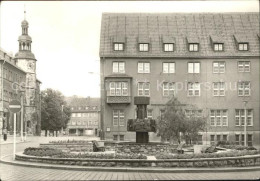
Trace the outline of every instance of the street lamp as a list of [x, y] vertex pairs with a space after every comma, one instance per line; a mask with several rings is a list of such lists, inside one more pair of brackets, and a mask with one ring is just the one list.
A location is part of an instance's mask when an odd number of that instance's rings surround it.
[[244, 111], [245, 115], [244, 126], [244, 146], [247, 146], [247, 108], [246, 110], [247, 101], [244, 101]]

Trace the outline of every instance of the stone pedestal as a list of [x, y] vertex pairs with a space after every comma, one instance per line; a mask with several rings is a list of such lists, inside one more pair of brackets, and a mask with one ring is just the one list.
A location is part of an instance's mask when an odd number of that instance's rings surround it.
[[149, 141], [149, 136], [148, 132], [136, 132], [136, 143], [148, 143]]
[[135, 131], [136, 133], [136, 143], [148, 143], [149, 141], [149, 136], [148, 132], [155, 132], [155, 120], [149, 119], [147, 119], [147, 105], [149, 104], [150, 98], [148, 97], [134, 97], [134, 103], [137, 107], [137, 119], [129, 119], [128, 122], [127, 130], [130, 131]]

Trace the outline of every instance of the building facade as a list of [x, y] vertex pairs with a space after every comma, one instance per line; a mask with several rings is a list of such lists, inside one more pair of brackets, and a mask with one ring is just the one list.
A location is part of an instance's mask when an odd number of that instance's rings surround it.
[[[150, 96], [150, 103], [147, 114], [149, 118], [156, 119], [163, 114], [165, 103], [174, 96], [183, 104], [187, 115], [194, 114], [207, 117], [207, 130], [201, 134], [197, 141], [201, 143], [215, 143], [220, 140], [227, 140], [240, 144], [244, 144], [244, 132], [245, 112], [248, 124], [246, 128], [248, 145], [260, 145], [259, 104], [259, 13], [213, 13], [191, 14], [175, 13], [155, 14], [103, 13], [100, 40], [101, 103], [101, 129], [105, 129], [105, 139], [124, 140], [135, 140], [135, 134], [127, 132], [127, 120], [135, 118], [136, 107], [133, 103], [133, 96]], [[150, 132], [150, 138], [156, 139], [156, 135]]]
[[[9, 111], [8, 107], [10, 100], [15, 99], [19, 100], [23, 106], [23, 111], [19, 114], [23, 114], [24, 127], [27, 134], [40, 135], [41, 129], [41, 120], [40, 112], [41, 114], [40, 99], [40, 86], [41, 82], [36, 78], [36, 60], [34, 55], [31, 50], [32, 38], [28, 34], [29, 23], [24, 19], [21, 24], [22, 31], [22, 35], [18, 37], [19, 46], [19, 50], [14, 57], [8, 56], [3, 51], [3, 59], [1, 59], [2, 73], [2, 81], [3, 83], [1, 89], [3, 92], [2, 96], [3, 98], [2, 108], [3, 112], [2, 116], [7, 120], [6, 126], [10, 132], [12, 131], [11, 120], [13, 120], [12, 115]], [[20, 124], [21, 121], [16, 121]], [[5, 118], [5, 116], [6, 115], [9, 117]]]
[[68, 135], [85, 136], [99, 136], [100, 126], [100, 109], [99, 102], [100, 104], [99, 98], [89, 98], [91, 97], [85, 98], [81, 98], [73, 96], [74, 97], [70, 97], [66, 98], [66, 100], [71, 109], [71, 118], [68, 123], [67, 126], [67, 131], [66, 131]]
[[[12, 55], [7, 53], [3, 50], [1, 48], [0, 53], [0, 62], [1, 80], [0, 84], [1, 86], [0, 91], [1, 95], [0, 118], [0, 126], [1, 130], [5, 127], [9, 133], [12, 133], [14, 124], [13, 123], [13, 115], [9, 110], [8, 105], [9, 107], [9, 102], [14, 99], [21, 101], [25, 100], [24, 99], [23, 96], [23, 92], [20, 91], [18, 86], [17, 85], [25, 81], [26, 77], [26, 72], [25, 72], [20, 68], [16, 65], [15, 60], [14, 60]], [[21, 113], [17, 113], [17, 122], [16, 126], [17, 132], [20, 132], [21, 128]], [[2, 135], [2, 130], [1, 133]]]

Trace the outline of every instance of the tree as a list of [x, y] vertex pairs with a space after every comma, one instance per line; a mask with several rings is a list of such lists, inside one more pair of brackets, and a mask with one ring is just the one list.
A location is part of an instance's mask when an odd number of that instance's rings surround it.
[[[55, 90], [49, 89], [47, 89], [41, 92], [41, 129], [46, 131], [45, 132], [45, 136], [47, 136], [47, 130], [56, 131], [56, 137], [57, 135], [57, 131], [61, 130], [61, 128], [66, 128], [66, 126], [69, 120], [71, 115], [70, 108], [68, 107], [64, 97], [61, 92]], [[63, 111], [62, 109], [63, 106]]]
[[185, 140], [192, 140], [192, 139], [197, 137], [199, 131], [203, 131], [204, 127], [205, 127], [206, 121], [204, 117], [192, 116], [190, 117], [186, 116], [185, 111], [184, 109], [186, 105], [181, 104], [177, 99], [177, 98], [174, 97], [166, 103], [165, 108], [165, 112], [158, 119], [157, 129], [158, 131], [158, 136], [161, 136], [162, 140], [169, 139], [171, 144], [172, 144], [174, 140], [178, 141], [180, 144], [181, 138], [181, 134], [184, 135]]

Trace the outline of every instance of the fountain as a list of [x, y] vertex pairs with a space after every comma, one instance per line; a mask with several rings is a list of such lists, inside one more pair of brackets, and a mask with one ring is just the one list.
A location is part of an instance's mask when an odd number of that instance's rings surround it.
[[136, 132], [136, 143], [149, 143], [149, 136], [148, 132], [156, 132], [156, 124], [155, 120], [147, 118], [147, 104], [148, 106], [150, 102], [150, 98], [148, 97], [134, 97], [134, 103], [137, 107], [137, 119], [129, 119], [128, 122], [127, 127], [127, 131], [134, 132]]

